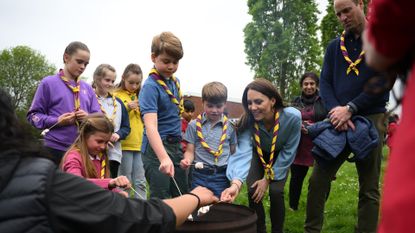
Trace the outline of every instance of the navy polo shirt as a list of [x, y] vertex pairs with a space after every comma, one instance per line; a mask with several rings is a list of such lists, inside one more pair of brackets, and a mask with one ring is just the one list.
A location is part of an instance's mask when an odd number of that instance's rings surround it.
[[[351, 101], [358, 109], [357, 115], [365, 115], [378, 113], [382, 113], [386, 111], [385, 105], [389, 98], [389, 92], [386, 92], [379, 95], [375, 95], [364, 92], [364, 88], [369, 78], [373, 77], [380, 74], [367, 66], [365, 62], [365, 57], [357, 66], [359, 72], [358, 76], [352, 69], [348, 75], [346, 72], [349, 65], [343, 56], [340, 47], [340, 36], [329, 43], [325, 54], [324, 61], [320, 77], [320, 95], [328, 111], [337, 106], [343, 106]], [[353, 62], [357, 60], [362, 49], [362, 42], [361, 37], [356, 39], [353, 33], [346, 33], [345, 38], [345, 45], [350, 58]]]
[[[181, 120], [179, 114], [179, 109], [177, 105], [171, 102], [170, 98], [164, 89], [154, 79], [149, 76], [145, 81], [139, 95], [139, 104], [141, 113], [143, 117], [148, 113], [157, 113], [158, 131], [163, 141], [168, 135], [169, 136], [181, 137]], [[173, 94], [178, 98], [178, 90], [175, 84], [172, 80], [169, 79], [164, 81], [168, 87]], [[144, 130], [143, 144], [146, 144], [148, 140]]]

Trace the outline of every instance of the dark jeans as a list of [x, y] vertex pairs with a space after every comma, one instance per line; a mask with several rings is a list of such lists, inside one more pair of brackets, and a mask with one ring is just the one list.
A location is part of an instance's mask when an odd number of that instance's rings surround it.
[[[148, 143], [142, 155], [142, 158], [145, 172], [145, 176], [149, 185], [151, 198], [156, 197], [161, 199], [165, 199], [179, 196], [180, 194], [172, 178], [160, 172], [159, 169], [160, 163], [154, 151], [149, 143]], [[188, 185], [187, 176], [185, 170], [180, 168], [180, 162], [183, 158], [183, 153], [181, 147], [180, 142], [170, 142], [166, 140], [163, 140], [163, 145], [167, 152], [174, 165], [175, 173], [174, 177], [182, 194], [188, 192]]]
[[298, 209], [299, 201], [301, 195], [303, 183], [309, 169], [309, 167], [307, 166], [292, 164], [290, 168], [291, 174], [289, 189], [289, 205], [293, 210], [297, 210]]
[[111, 177], [112, 178], [116, 178], [118, 175], [118, 170], [120, 163], [114, 160], [109, 160], [109, 166]]
[[57, 166], [59, 166], [63, 157], [66, 152], [67, 151], [63, 151], [59, 150], [49, 147], [45, 147], [50, 153], [52, 155], [52, 159]]
[[[358, 217], [356, 229], [356, 233], [375, 233], [377, 227], [379, 211], [379, 201], [380, 197], [379, 190], [379, 182], [381, 163], [383, 141], [381, 136], [378, 145], [364, 161], [356, 161], [356, 168], [358, 173], [359, 185]], [[329, 164], [325, 164], [323, 167], [316, 163], [309, 181], [309, 187], [307, 201], [305, 228], [305, 233], [314, 233], [321, 232], [323, 224], [324, 216], [325, 201], [329, 191], [331, 182], [336, 173], [351, 152], [346, 149], [334, 160]], [[385, 129], [384, 114], [375, 114], [366, 117], [371, 120], [377, 129], [380, 136], [384, 135]]]
[[[283, 233], [283, 228], [285, 215], [284, 192], [284, 186], [287, 178], [283, 179], [284, 180], [271, 181], [269, 185], [269, 189], [270, 213], [271, 225], [272, 233]], [[254, 182], [263, 178], [264, 176], [264, 169], [257, 156], [254, 156], [251, 162], [251, 167], [248, 174], [247, 180], [249, 207], [255, 210], [258, 218], [257, 221], [257, 233], [266, 233], [266, 226], [265, 221], [266, 217], [262, 201], [258, 203], [256, 203], [251, 199], [256, 189], [250, 188]]]

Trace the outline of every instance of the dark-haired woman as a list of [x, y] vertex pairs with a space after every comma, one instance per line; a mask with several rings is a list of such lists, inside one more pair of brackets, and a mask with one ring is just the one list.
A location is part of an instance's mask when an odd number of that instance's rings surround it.
[[262, 201], [267, 190], [269, 193], [271, 226], [273, 232], [283, 232], [283, 225], [285, 216], [284, 193], [284, 187], [287, 176], [288, 170], [295, 157], [297, 147], [300, 139], [301, 123], [301, 114], [296, 108], [284, 106], [280, 95], [272, 83], [264, 79], [256, 79], [247, 86], [244, 91], [242, 101], [244, 109], [244, 113], [237, 125], [238, 135], [238, 147], [235, 153], [229, 158], [227, 173], [229, 179], [232, 180], [232, 185], [222, 193], [221, 198], [224, 201], [233, 201], [239, 192], [240, 186], [246, 177], [248, 189], [249, 206], [256, 211], [258, 217], [257, 224], [257, 232], [266, 232], [265, 217], [265, 213]]
[[294, 161], [290, 168], [291, 172], [291, 176], [289, 190], [289, 205], [292, 210], [298, 210], [299, 201], [301, 194], [304, 179], [307, 174], [309, 167], [313, 166], [314, 160], [311, 151], [313, 147], [313, 143], [306, 129], [307, 126], [315, 123], [315, 122], [323, 120], [327, 114], [322, 101], [318, 93], [319, 79], [317, 75], [313, 72], [308, 72], [303, 74], [300, 80], [300, 84], [302, 92], [300, 96], [296, 97], [292, 102], [292, 106], [300, 110], [302, 118], [301, 137], [296, 156]]

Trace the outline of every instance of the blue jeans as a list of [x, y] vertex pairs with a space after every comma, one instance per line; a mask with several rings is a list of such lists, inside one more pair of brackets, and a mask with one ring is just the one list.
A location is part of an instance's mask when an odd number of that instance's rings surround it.
[[123, 175], [127, 177], [130, 181], [135, 190], [141, 195], [139, 196], [134, 193], [134, 198], [142, 198], [147, 199], [146, 186], [146, 182], [143, 165], [141, 153], [140, 151], [122, 151], [122, 155], [121, 164], [119, 168], [119, 175]]
[[192, 189], [193, 189], [198, 186], [202, 186], [207, 188], [211, 190], [214, 194], [216, 197], [220, 198], [222, 191], [229, 187], [229, 181], [226, 176], [226, 168], [222, 171], [218, 171], [202, 169], [193, 169], [192, 180]]

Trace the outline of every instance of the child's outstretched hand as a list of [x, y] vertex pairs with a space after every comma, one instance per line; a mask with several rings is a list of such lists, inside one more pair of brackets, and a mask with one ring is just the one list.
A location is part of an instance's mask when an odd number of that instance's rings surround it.
[[124, 188], [127, 189], [131, 188], [131, 184], [127, 177], [125, 176], [118, 176], [117, 178], [111, 179], [108, 185], [109, 188], [112, 189], [118, 187]]
[[185, 158], [181, 160], [180, 165], [182, 169], [188, 169], [190, 167], [191, 163], [192, 162], [188, 159]]
[[168, 157], [160, 161], [159, 171], [163, 173], [164, 174], [168, 175], [170, 177], [174, 177], [174, 166], [170, 158]]

